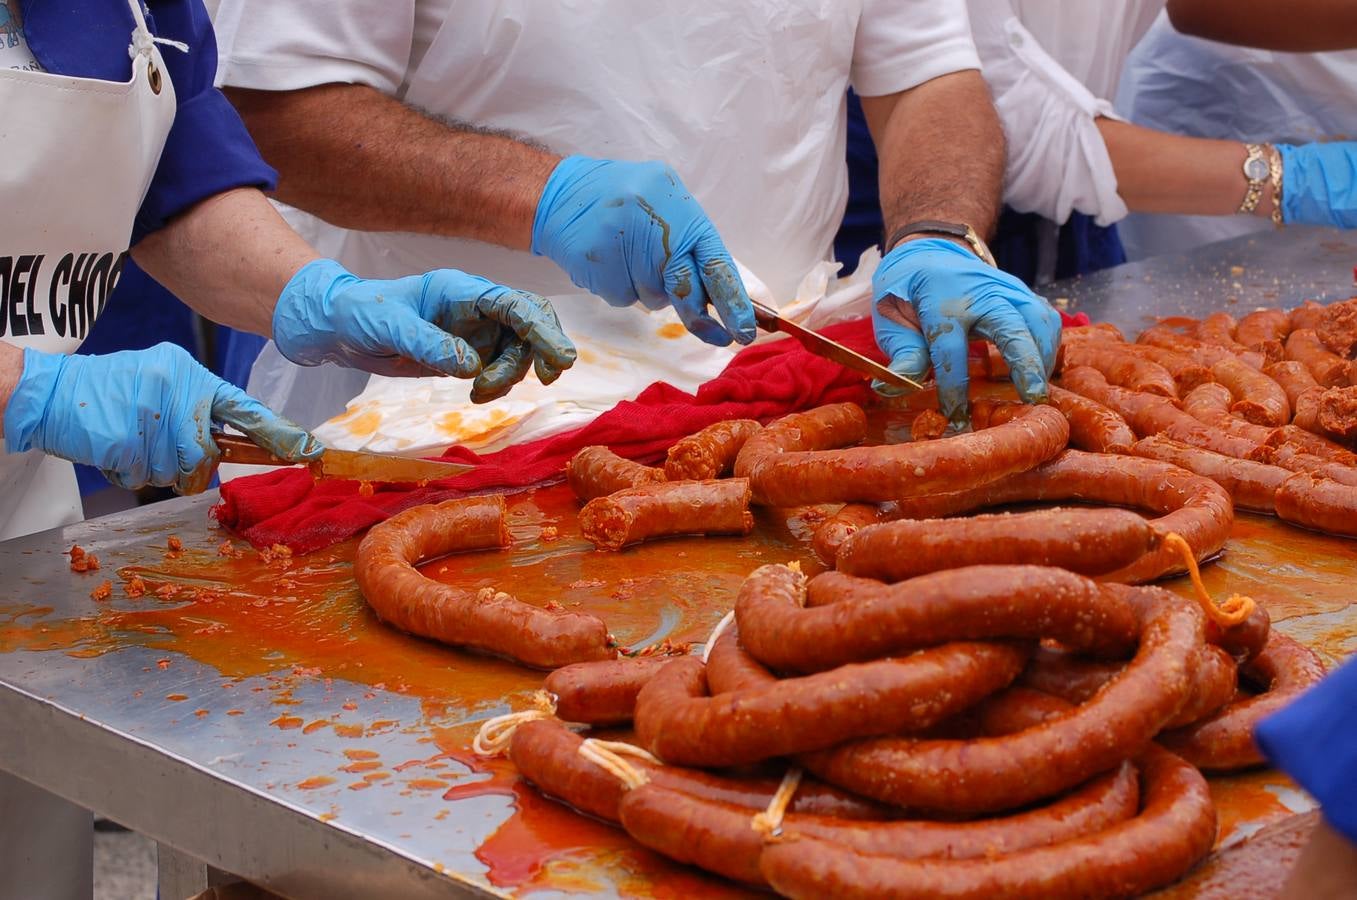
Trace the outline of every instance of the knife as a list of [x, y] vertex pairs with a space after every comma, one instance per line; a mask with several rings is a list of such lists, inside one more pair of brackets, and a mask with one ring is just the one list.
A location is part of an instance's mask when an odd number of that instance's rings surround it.
[[767, 331], [786, 333], [797, 340], [810, 352], [874, 379], [902, 388], [921, 389], [922, 385], [905, 376], [899, 374], [859, 353], [812, 330], [806, 328], [782, 316], [773, 309], [757, 302], [753, 302], [754, 311], [757, 325]]
[[[459, 463], [452, 463], [326, 448], [319, 458], [309, 463], [309, 468], [319, 477], [376, 482], [420, 483], [457, 476], [473, 470], [475, 466]], [[214, 437], [223, 462], [250, 465], [292, 466], [297, 464], [278, 458], [255, 444], [248, 437], [215, 433]]]

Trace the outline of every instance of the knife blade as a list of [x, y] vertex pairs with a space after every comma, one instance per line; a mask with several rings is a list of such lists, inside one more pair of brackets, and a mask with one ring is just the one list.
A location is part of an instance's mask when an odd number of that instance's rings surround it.
[[[308, 464], [312, 472], [320, 477], [387, 483], [419, 483], [452, 477], [471, 471], [476, 467], [470, 465], [326, 448], [318, 459]], [[275, 456], [243, 436], [219, 434], [213, 435], [221, 454], [222, 461], [246, 465], [290, 466], [296, 464]]]
[[785, 333], [797, 340], [809, 351], [867, 376], [898, 387], [921, 390], [922, 385], [907, 377], [895, 372], [859, 353], [814, 331], [785, 318], [769, 307], [754, 301], [753, 305], [757, 325], [767, 331], [776, 331]]

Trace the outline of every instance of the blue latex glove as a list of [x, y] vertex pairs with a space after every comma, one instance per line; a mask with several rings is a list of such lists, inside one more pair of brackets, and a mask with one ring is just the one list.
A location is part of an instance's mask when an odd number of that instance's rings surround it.
[[1357, 142], [1313, 143], [1299, 146], [1277, 145], [1283, 163], [1282, 210], [1284, 222], [1323, 225], [1345, 228], [1357, 228]]
[[[753, 308], [735, 265], [714, 226], [671, 167], [657, 162], [633, 163], [573, 156], [562, 159], [549, 178], [537, 208], [532, 235], [532, 253], [549, 257], [567, 272], [574, 283], [618, 307], [640, 302], [654, 310], [671, 304], [688, 330], [710, 345], [749, 344], [757, 334]], [[709, 302], [719, 315], [724, 327], [706, 312]]]
[[[1024, 402], [1045, 402], [1062, 329], [1058, 312], [1014, 277], [984, 263], [973, 252], [943, 238], [923, 238], [905, 242], [886, 255], [873, 277], [873, 324], [878, 345], [890, 360], [890, 369], [918, 381], [923, 379], [931, 361], [937, 381], [940, 409], [954, 431], [969, 428], [967, 349], [971, 333], [994, 342], [1011, 369], [1013, 382]], [[896, 392], [879, 382], [873, 386], [884, 395]]]
[[483, 403], [503, 396], [534, 367], [542, 384], [549, 384], [574, 363], [577, 354], [547, 299], [514, 290], [450, 268], [393, 280], [367, 280], [356, 277], [334, 260], [316, 260], [301, 268], [286, 285], [276, 305], [273, 320], [274, 339], [281, 353], [293, 362], [307, 366], [330, 362], [386, 376], [448, 375], [474, 379], [471, 400]]
[[209, 431], [213, 422], [233, 425], [278, 457], [298, 463], [318, 456], [324, 447], [303, 429], [281, 418], [237, 388], [212, 374], [178, 345], [163, 343], [144, 351], [123, 351], [101, 356], [69, 356], [24, 349], [24, 369], [4, 414], [5, 448], [10, 453], [34, 449], [99, 468], [112, 483], [130, 490], [148, 485], [171, 486], [184, 495], [201, 492], [207, 487], [220, 456]]

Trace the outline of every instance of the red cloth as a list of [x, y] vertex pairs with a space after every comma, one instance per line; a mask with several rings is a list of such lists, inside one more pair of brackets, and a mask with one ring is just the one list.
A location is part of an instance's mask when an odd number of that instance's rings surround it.
[[[213, 511], [220, 523], [260, 548], [283, 543], [297, 553], [309, 552], [346, 539], [408, 507], [481, 492], [531, 486], [560, 476], [567, 461], [581, 448], [601, 443], [628, 459], [657, 460], [673, 442], [715, 422], [737, 418], [769, 419], [791, 412], [828, 403], [867, 400], [870, 389], [861, 376], [809, 352], [789, 338], [743, 349], [717, 378], [701, 386], [695, 396], [661, 382], [650, 385], [633, 401], [624, 401], [581, 428], [483, 455], [456, 446], [441, 458], [475, 464], [478, 468], [459, 477], [424, 485], [377, 485], [371, 496], [360, 496], [357, 481], [314, 481], [306, 469], [283, 469], [233, 480], [221, 486], [221, 502]], [[827, 327], [823, 334], [879, 361], [885, 361], [874, 341], [870, 321], [865, 318]], [[1089, 323], [1086, 316], [1061, 315], [1066, 325]]]

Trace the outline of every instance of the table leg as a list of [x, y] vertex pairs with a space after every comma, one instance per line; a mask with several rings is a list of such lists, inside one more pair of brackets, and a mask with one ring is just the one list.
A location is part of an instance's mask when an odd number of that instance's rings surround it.
[[160, 900], [187, 900], [210, 888], [237, 882], [238, 878], [208, 865], [163, 843], [157, 843], [158, 892]]
[[93, 891], [93, 817], [89, 811], [15, 776], [0, 771], [0, 874], [0, 900], [89, 900]]

